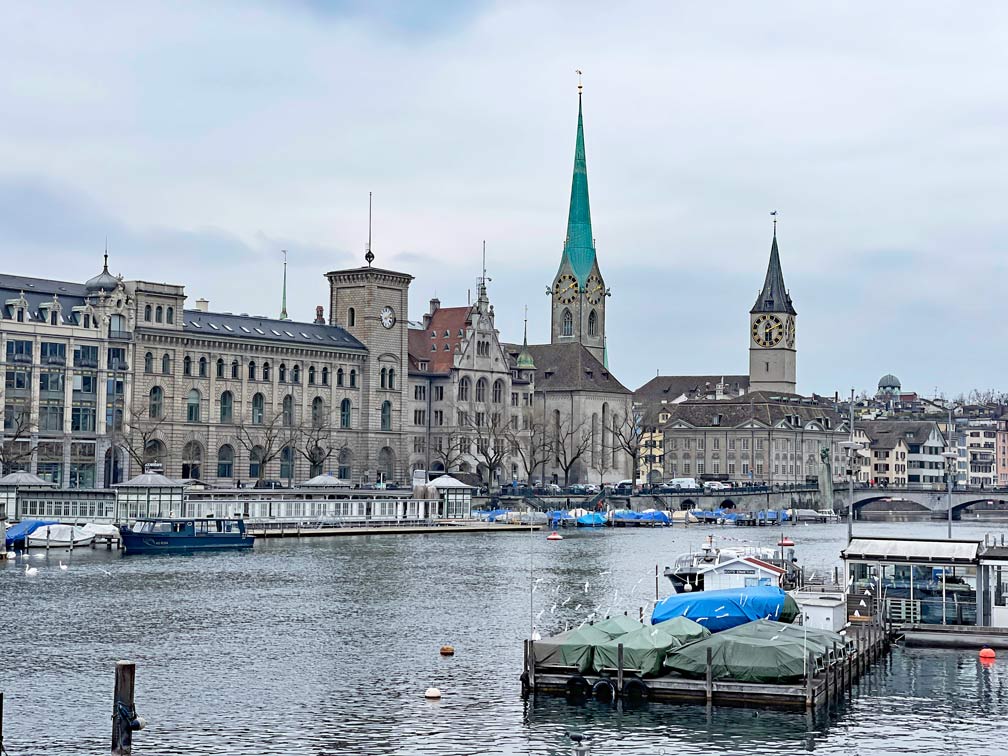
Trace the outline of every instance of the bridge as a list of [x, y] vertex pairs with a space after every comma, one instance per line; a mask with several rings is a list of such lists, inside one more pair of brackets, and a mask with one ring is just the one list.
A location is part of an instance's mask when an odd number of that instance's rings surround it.
[[[792, 508], [820, 509], [821, 498], [817, 486], [813, 485], [769, 486], [742, 487], [723, 490], [688, 489], [668, 493], [640, 494], [632, 497], [613, 495], [606, 496], [606, 503], [610, 508], [629, 507], [637, 511], [651, 508], [673, 510], [699, 510], [732, 509], [742, 512], [754, 512]], [[520, 502], [537, 509], [562, 509], [574, 507], [594, 508], [600, 497], [560, 494], [531, 497], [507, 496], [494, 497], [496, 501], [503, 504]], [[473, 499], [474, 507], [485, 506], [488, 502], [484, 497]]]
[[[867, 506], [877, 510], [900, 509], [909, 512], [915, 511], [947, 514], [949, 497], [946, 490], [913, 488], [888, 488], [856, 486], [854, 490], [853, 503], [855, 515]], [[1008, 510], [1008, 487], [988, 488], [971, 487], [953, 489], [951, 499], [953, 519], [958, 519], [965, 508]], [[834, 494], [834, 510], [845, 514], [851, 503], [848, 488], [837, 484]]]

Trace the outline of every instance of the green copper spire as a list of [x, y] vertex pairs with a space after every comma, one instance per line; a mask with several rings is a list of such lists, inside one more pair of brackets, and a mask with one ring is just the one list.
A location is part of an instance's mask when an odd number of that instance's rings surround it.
[[533, 358], [528, 349], [527, 338], [527, 305], [526, 312], [524, 330], [523, 347], [517, 358], [516, 367], [520, 370], [535, 370], [535, 366]]
[[282, 250], [284, 257], [284, 259], [282, 301], [282, 307], [280, 315], [280, 320], [287, 320], [288, 316], [286, 308], [286, 295], [287, 273], [287, 250]]
[[568, 261], [575, 275], [582, 286], [590, 273], [595, 259], [594, 239], [591, 224], [581, 101], [581, 84], [578, 88], [579, 104], [575, 155], [567, 232], [564, 249], [563, 258]]

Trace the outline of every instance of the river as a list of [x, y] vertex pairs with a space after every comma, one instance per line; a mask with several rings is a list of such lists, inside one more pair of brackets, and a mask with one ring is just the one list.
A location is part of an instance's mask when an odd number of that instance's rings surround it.
[[[1000, 751], [1008, 740], [1008, 658], [984, 668], [972, 653], [899, 649], [855, 686], [850, 700], [828, 717], [747, 709], [659, 704], [624, 713], [593, 703], [577, 706], [543, 695], [527, 703], [519, 697], [521, 645], [533, 622], [544, 636], [581, 621], [593, 611], [636, 611], [654, 597], [654, 571], [713, 532], [718, 541], [773, 545], [780, 530], [693, 526], [687, 529], [568, 531], [565, 541], [550, 543], [539, 533], [345, 537], [259, 542], [251, 553], [126, 557], [102, 550], [79, 550], [30, 559], [39, 575], [26, 577], [22, 561], [0, 563], [0, 596], [5, 610], [0, 653], [0, 687], [5, 693], [4, 739], [8, 754], [108, 754], [113, 675], [116, 659], [137, 662], [136, 706], [150, 726], [135, 736], [135, 754], [569, 754], [563, 732], [573, 728], [593, 735], [592, 754], [931, 754], [984, 755]], [[785, 527], [806, 570], [832, 574], [847, 534], [842, 524]], [[854, 534], [944, 537], [943, 523], [858, 523]], [[956, 523], [956, 536], [980, 538], [997, 526]], [[427, 702], [422, 693], [433, 684], [444, 692], [441, 702]], [[437, 651], [446, 642], [455, 646], [455, 657], [441, 657]]]

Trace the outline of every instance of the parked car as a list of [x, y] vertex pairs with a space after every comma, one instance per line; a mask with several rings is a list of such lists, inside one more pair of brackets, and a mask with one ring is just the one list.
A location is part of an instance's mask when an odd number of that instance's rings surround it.
[[707, 490], [727, 490], [731, 488], [730, 484], [725, 483], [720, 481], [704, 481], [703, 487]]
[[548, 494], [557, 495], [563, 492], [559, 485], [552, 483], [545, 485], [545, 488]]
[[282, 481], [273, 479], [262, 479], [256, 481], [253, 487], [256, 489], [281, 489], [285, 487]]

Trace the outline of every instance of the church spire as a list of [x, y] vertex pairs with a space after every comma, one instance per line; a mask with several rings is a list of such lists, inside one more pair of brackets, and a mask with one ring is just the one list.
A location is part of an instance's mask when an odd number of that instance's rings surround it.
[[523, 345], [522, 349], [517, 358], [516, 367], [520, 370], [535, 370], [535, 366], [533, 358], [528, 349], [527, 336], [527, 305], [525, 311], [524, 328]]
[[785, 285], [781, 267], [776, 234], [776, 211], [770, 213], [773, 217], [773, 236], [769, 262], [764, 284], [751, 311], [751, 314], [763, 312], [774, 313], [786, 313], [792, 315], [797, 315]]
[[284, 256], [283, 271], [282, 305], [280, 316], [280, 320], [289, 320], [286, 308], [287, 280], [287, 250], [282, 250]]
[[568, 262], [579, 282], [583, 286], [595, 260], [595, 249], [591, 223], [583, 126], [581, 72], [577, 71], [579, 75], [578, 96], [578, 116], [575, 155], [567, 230], [564, 248], [563, 257]]

